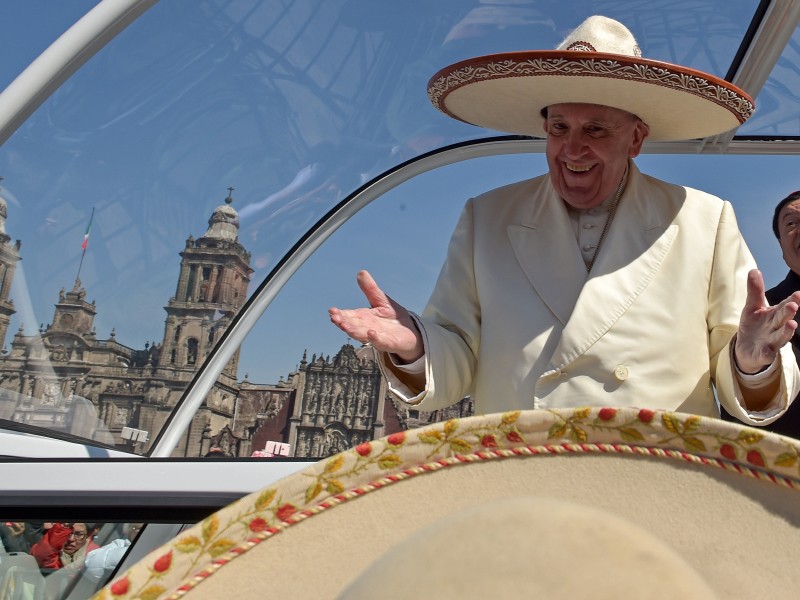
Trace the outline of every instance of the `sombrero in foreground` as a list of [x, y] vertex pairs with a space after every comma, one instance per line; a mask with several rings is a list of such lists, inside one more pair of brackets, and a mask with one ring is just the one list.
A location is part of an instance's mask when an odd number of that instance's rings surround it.
[[800, 443], [792, 439], [716, 419], [644, 409], [580, 408], [515, 412], [454, 420], [388, 436], [332, 456], [220, 510], [152, 553], [100, 591], [96, 598], [221, 598], [510, 597], [516, 589], [528, 597], [567, 598], [695, 598], [800, 598], [800, 581], [795, 572], [800, 549]]
[[526, 51], [482, 56], [462, 61], [444, 68], [432, 77], [428, 85], [428, 95], [434, 106], [450, 116], [469, 123], [509, 133], [543, 136], [541, 109], [560, 103], [592, 103], [625, 110], [640, 117], [650, 128], [650, 141], [683, 140], [712, 136], [734, 129], [746, 121], [754, 111], [753, 101], [745, 92], [727, 81], [706, 73], [666, 62], [644, 59], [633, 35], [623, 24], [603, 16], [592, 16], [585, 21], [555, 50]]

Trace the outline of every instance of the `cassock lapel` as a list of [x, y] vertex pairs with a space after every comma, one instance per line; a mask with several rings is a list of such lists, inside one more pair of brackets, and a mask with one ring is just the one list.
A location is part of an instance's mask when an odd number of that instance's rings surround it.
[[561, 368], [582, 354], [614, 325], [646, 287], [660, 268], [672, 245], [678, 230], [678, 225], [670, 225], [673, 219], [662, 206], [653, 205], [654, 199], [647, 189], [648, 183], [632, 163], [629, 179], [613, 221], [601, 246], [594, 266], [580, 293], [569, 321], [563, 331], [560, 343], [551, 359], [551, 368]]
[[579, 251], [566, 209], [562, 200], [558, 197], [548, 179], [544, 180], [533, 195], [529, 205], [529, 210], [520, 223], [508, 226], [508, 235], [519, 264], [539, 296], [562, 325], [567, 323], [587, 277], [585, 265]]

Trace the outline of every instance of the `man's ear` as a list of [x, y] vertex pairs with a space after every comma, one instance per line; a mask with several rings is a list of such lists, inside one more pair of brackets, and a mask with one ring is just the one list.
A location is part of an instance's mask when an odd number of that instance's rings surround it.
[[629, 157], [634, 158], [640, 154], [644, 141], [649, 134], [649, 128], [646, 123], [639, 119], [636, 120], [632, 143], [629, 150]]

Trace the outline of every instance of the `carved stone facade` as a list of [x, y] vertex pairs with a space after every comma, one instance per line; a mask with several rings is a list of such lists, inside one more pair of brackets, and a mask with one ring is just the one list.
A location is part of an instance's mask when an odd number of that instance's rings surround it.
[[[245, 301], [251, 274], [250, 255], [238, 240], [239, 217], [229, 198], [213, 212], [207, 232], [196, 240], [190, 236], [180, 254], [182, 258], [175, 296], [168, 300], [163, 340], [135, 350], [119, 342], [113, 330], [108, 339], [98, 339], [94, 325], [97, 307], [86, 299], [86, 291], [77, 279], [71, 291], [60, 290], [52, 322], [31, 336], [20, 330], [14, 335], [10, 349], [0, 356], [0, 418], [40, 427], [139, 452], [147, 452], [199, 367], [231, 323], [232, 317]], [[473, 411], [470, 398], [444, 412], [424, 413], [396, 405], [388, 396], [371, 348], [345, 344], [333, 358], [304, 355], [297, 370], [275, 384], [260, 384], [238, 379], [238, 351], [229, 361], [173, 452], [173, 456], [204, 456], [213, 447], [230, 456], [248, 456], [263, 449], [268, 441], [289, 444], [292, 456], [308, 458], [325, 457], [364, 441], [443, 418], [466, 416]], [[0, 348], [14, 307], [8, 296], [20, 245], [8, 245], [3, 203], [0, 214]], [[149, 432], [150, 440], [136, 443], [121, 438], [124, 426]]]
[[290, 374], [288, 381], [270, 391], [270, 413], [263, 412], [257, 415], [252, 426], [251, 445], [248, 449], [262, 449], [267, 441], [276, 441], [290, 444], [292, 456], [316, 459], [331, 455], [365, 441], [406, 429], [418, 427], [436, 421], [473, 415], [473, 404], [470, 398], [466, 398], [456, 405], [440, 411], [425, 412], [402, 406], [389, 395], [371, 347], [356, 348], [346, 343], [333, 358], [312, 356], [309, 362], [305, 354], [297, 371]]

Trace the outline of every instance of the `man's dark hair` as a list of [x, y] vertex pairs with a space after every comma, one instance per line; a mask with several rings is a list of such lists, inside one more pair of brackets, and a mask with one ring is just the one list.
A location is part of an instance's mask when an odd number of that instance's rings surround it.
[[777, 239], [780, 240], [779, 225], [779, 216], [783, 207], [790, 203], [800, 199], [800, 191], [795, 191], [790, 194], [779, 202], [775, 208], [772, 224], [773, 231]]

